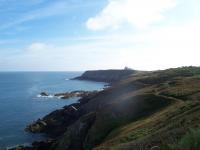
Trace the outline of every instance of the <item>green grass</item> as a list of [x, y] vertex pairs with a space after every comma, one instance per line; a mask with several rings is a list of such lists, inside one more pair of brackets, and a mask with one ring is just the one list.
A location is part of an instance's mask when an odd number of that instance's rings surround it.
[[200, 150], [200, 128], [196, 129], [190, 129], [190, 131], [184, 136], [183, 137], [178, 143], [171, 145], [169, 145], [170, 149], [173, 150]]

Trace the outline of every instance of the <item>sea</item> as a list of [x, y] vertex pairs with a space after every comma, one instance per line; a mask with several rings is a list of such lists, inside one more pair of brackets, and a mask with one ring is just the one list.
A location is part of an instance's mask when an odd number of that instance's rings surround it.
[[90, 91], [103, 89], [105, 83], [88, 81], [70, 80], [70, 79], [82, 74], [82, 72], [0, 72], [0, 150], [19, 145], [29, 145], [34, 141], [38, 141], [42, 140], [46, 138], [46, 136], [42, 134], [32, 134], [25, 131], [26, 126], [35, 120], [42, 117], [55, 110], [60, 109], [64, 106], [77, 102], [79, 98], [72, 98], [65, 100], [60, 99], [52, 96], [46, 97], [41, 97], [38, 95], [42, 92], [46, 92], [53, 95], [54, 93], [67, 92], [78, 90], [85, 90]]

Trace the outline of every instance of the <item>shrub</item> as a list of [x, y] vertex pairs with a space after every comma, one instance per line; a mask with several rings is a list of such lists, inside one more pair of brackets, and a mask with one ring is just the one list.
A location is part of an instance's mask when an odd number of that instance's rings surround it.
[[183, 137], [177, 144], [170, 145], [170, 149], [175, 150], [200, 150], [200, 129], [195, 129], [197, 130], [192, 129], [184, 136]]

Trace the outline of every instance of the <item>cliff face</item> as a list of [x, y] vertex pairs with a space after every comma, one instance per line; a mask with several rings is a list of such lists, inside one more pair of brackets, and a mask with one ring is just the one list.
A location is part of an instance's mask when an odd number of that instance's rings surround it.
[[94, 70], [92, 71], [87, 71], [83, 73], [80, 77], [76, 77], [75, 79], [82, 80], [87, 80], [103, 82], [111, 83], [114, 82], [124, 79], [130, 76], [131, 75], [135, 74], [138, 71], [132, 70]]

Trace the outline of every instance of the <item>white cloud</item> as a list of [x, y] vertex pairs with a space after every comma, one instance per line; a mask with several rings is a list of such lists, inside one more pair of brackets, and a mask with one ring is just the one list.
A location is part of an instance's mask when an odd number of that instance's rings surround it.
[[117, 28], [121, 25], [125, 23], [128, 23], [138, 28], [145, 28], [149, 26], [151, 24], [158, 21], [163, 19], [164, 17], [163, 13], [168, 10], [176, 6], [176, 0], [109, 0], [108, 4], [97, 16], [89, 18], [86, 24], [89, 29], [95, 30], [99, 30], [107, 28]]
[[191, 65], [200, 66], [200, 58], [199, 60], [200, 52], [200, 27], [199, 29], [200, 24], [200, 20], [180, 26], [168, 26], [146, 32], [142, 34], [135, 35], [129, 38], [135, 44], [128, 51], [124, 51], [122, 55], [123, 62], [130, 65], [130, 63], [133, 68], [140, 69], [148, 70], [163, 69], [174, 67], [187, 66]]

